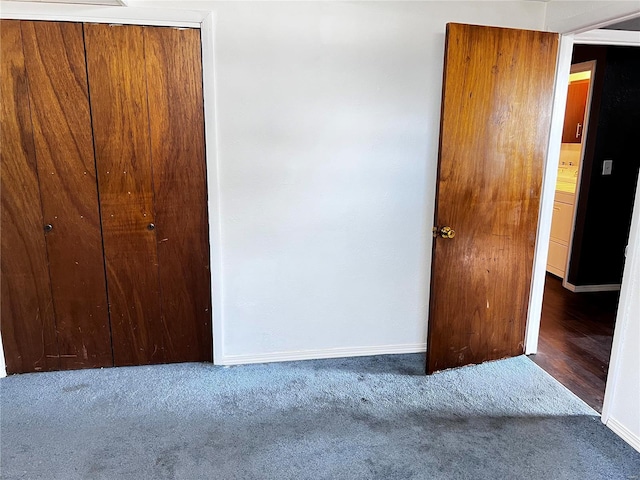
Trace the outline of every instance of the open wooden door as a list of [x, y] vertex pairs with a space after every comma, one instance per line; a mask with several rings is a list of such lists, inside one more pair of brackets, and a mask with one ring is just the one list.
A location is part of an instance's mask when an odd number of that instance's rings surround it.
[[542, 177], [549, 136], [558, 41], [558, 34], [551, 33], [448, 23], [447, 28], [433, 253], [427, 357], [427, 373], [522, 354], [530, 289]]

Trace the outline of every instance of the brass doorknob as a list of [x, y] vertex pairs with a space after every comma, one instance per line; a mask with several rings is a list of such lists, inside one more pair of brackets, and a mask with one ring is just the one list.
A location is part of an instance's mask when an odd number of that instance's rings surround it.
[[446, 238], [450, 239], [454, 238], [456, 233], [451, 227], [446, 226], [441, 228], [439, 233], [442, 238]]

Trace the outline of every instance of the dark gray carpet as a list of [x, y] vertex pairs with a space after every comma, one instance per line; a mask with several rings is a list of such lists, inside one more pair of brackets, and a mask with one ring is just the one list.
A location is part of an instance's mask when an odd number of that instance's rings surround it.
[[640, 455], [600, 423], [598, 415], [524, 356], [424, 377], [422, 355], [395, 355], [231, 367], [227, 368], [203, 364], [187, 364], [18, 375], [1, 380], [1, 442], [2, 478], [7, 479], [382, 479], [633, 479], [640, 474]]

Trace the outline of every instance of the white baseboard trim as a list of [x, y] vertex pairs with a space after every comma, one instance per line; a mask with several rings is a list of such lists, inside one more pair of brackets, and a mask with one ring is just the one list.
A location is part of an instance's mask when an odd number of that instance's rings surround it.
[[640, 453], [640, 438], [629, 430], [623, 425], [617, 421], [613, 418], [609, 418], [606, 424], [606, 426], [619, 436], [636, 450]]
[[621, 284], [611, 284], [589, 285], [583, 285], [577, 286], [566, 282], [565, 284], [568, 289], [573, 292], [579, 293], [586, 292], [591, 292], [614, 291], [619, 291], [621, 288]]
[[348, 357], [366, 356], [390, 354], [421, 353], [426, 352], [426, 343], [418, 343], [414, 344], [387, 345], [366, 347], [352, 347], [310, 350], [306, 350], [285, 352], [276, 352], [261, 354], [231, 355], [224, 355], [222, 362], [215, 362], [220, 365], [233, 365], [277, 362], [301, 360], [320, 359]]

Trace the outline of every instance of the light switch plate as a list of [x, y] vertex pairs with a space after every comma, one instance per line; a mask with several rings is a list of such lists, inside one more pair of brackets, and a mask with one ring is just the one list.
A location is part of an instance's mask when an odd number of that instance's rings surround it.
[[603, 163], [602, 175], [611, 175], [612, 173], [612, 160], [604, 160]]

